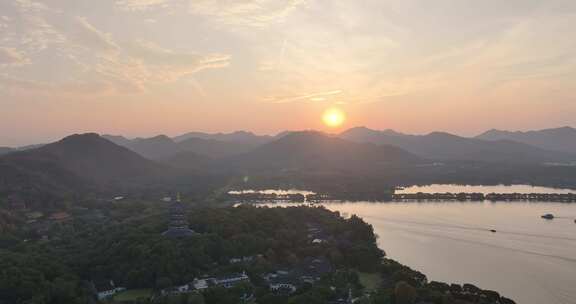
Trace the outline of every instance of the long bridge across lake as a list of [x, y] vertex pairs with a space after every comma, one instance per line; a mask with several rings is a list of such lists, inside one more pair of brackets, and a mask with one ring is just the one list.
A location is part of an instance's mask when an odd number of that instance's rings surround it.
[[251, 192], [249, 193], [238, 193], [230, 194], [233, 199], [241, 201], [271, 201], [298, 202], [314, 202], [343, 200], [352, 201], [442, 201], [473, 201], [477, 202], [484, 201], [509, 201], [507, 202], [520, 201], [549, 202], [565, 202], [567, 203], [576, 202], [576, 193], [487, 193], [424, 193], [420, 192], [416, 193], [398, 193], [392, 194], [388, 192], [368, 193], [354, 193], [312, 194], [289, 193], [291, 194], [271, 193]]
[[482, 193], [401, 193], [391, 195], [394, 201], [409, 201], [413, 200], [420, 201], [527, 201], [550, 202], [576, 202], [576, 193], [568, 193], [564, 194], [552, 193], [490, 193], [486, 194]]

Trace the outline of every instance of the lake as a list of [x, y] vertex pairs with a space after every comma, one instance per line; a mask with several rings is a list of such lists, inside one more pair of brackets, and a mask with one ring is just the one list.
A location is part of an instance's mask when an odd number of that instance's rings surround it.
[[[430, 280], [458, 283], [472, 283], [484, 289], [495, 290], [521, 304], [576, 304], [576, 204], [525, 202], [406, 202], [396, 203], [343, 202], [339, 203], [322, 203], [327, 208], [347, 215], [356, 214], [372, 225], [379, 237], [378, 244], [390, 257], [427, 275]], [[549, 188], [535, 188], [528, 186], [474, 186], [461, 191], [472, 192], [542, 192], [569, 191]], [[430, 192], [462, 192], [451, 185], [434, 185], [417, 188], [407, 188], [403, 191]], [[547, 212], [558, 216], [553, 220], [544, 220], [539, 217]], [[290, 205], [290, 203], [268, 205]]]

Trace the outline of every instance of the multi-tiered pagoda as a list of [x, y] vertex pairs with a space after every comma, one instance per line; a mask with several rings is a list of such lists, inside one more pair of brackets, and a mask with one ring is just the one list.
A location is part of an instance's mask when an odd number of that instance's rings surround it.
[[185, 208], [180, 199], [180, 195], [179, 194], [175, 202], [171, 203], [169, 210], [169, 214], [170, 220], [169, 227], [162, 235], [170, 237], [185, 237], [190, 236], [196, 233], [188, 227], [188, 223], [186, 219]]

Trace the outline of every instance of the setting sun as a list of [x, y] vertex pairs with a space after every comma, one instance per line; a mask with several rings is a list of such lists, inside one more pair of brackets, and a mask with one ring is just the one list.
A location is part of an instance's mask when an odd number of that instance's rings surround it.
[[322, 119], [325, 125], [333, 128], [341, 126], [344, 122], [346, 118], [346, 117], [345, 113], [341, 110], [336, 108], [330, 108], [325, 111], [322, 116]]

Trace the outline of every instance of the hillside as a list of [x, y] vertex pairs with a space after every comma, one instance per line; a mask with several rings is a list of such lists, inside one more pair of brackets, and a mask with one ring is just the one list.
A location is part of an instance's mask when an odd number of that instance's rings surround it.
[[576, 153], [576, 129], [569, 127], [562, 127], [560, 128], [556, 128], [533, 131], [522, 132], [520, 131], [513, 132], [493, 129], [485, 132], [475, 137], [478, 139], [494, 141], [503, 140], [510, 140], [554, 151], [559, 151], [571, 153]]
[[137, 153], [146, 158], [154, 160], [171, 156], [179, 152], [180, 150], [179, 146], [173, 140], [168, 137], [164, 135], [160, 135], [150, 138], [138, 138], [131, 141], [126, 145], [127, 148]]
[[[139, 138], [131, 140], [121, 136], [106, 135], [106, 138], [141, 155], [142, 156], [151, 160], [163, 161], [167, 159], [174, 158], [178, 155], [188, 152], [211, 158], [221, 158], [243, 153], [250, 151], [260, 144], [253, 140], [239, 141], [227, 140], [225, 135], [217, 136], [220, 140], [214, 139], [209, 136], [183, 138], [182, 136], [179, 141], [171, 138], [165, 135], [161, 135], [149, 138]], [[191, 134], [207, 134], [201, 133], [188, 133]]]
[[383, 131], [378, 131], [365, 128], [353, 128], [340, 134], [341, 138], [357, 142], [379, 144], [394, 145], [425, 158], [446, 161], [463, 161], [502, 162], [525, 163], [539, 163], [576, 160], [576, 156], [572, 154], [546, 150], [541, 148], [509, 140], [502, 140], [490, 141], [473, 138], [466, 138], [442, 132], [435, 132], [425, 135], [407, 135], [389, 130]]
[[40, 193], [71, 192], [84, 190], [97, 184], [110, 183], [114, 182], [119, 184], [132, 181], [151, 179], [168, 173], [168, 169], [163, 166], [148, 160], [129, 150], [119, 146], [95, 134], [83, 134], [69, 136], [57, 142], [34, 149], [11, 153], [0, 158], [0, 193], [20, 192], [27, 189]]
[[213, 159], [204, 155], [189, 151], [183, 151], [169, 156], [165, 158], [158, 159], [158, 162], [169, 166], [175, 168], [185, 170], [192, 170], [197, 171], [201, 170], [208, 169], [211, 164]]
[[13, 151], [13, 149], [8, 147], [0, 147], [0, 155], [3, 155], [9, 153]]
[[294, 132], [284, 136], [277, 140], [259, 147], [252, 151], [237, 157], [233, 158], [233, 164], [238, 167], [266, 169], [281, 169], [285, 170], [296, 169], [318, 169], [333, 170], [344, 169], [355, 170], [376, 169], [388, 166], [401, 165], [407, 165], [422, 162], [418, 157], [399, 148], [391, 146], [357, 143], [316, 132], [306, 131], [304, 132]]
[[179, 136], [174, 137], [173, 140], [177, 142], [181, 142], [193, 138], [197, 138], [211, 140], [215, 140], [225, 142], [230, 142], [255, 146], [269, 142], [275, 139], [271, 136], [265, 135], [257, 135], [251, 132], [243, 131], [236, 131], [231, 133], [213, 133], [193, 132], [189, 132]]

